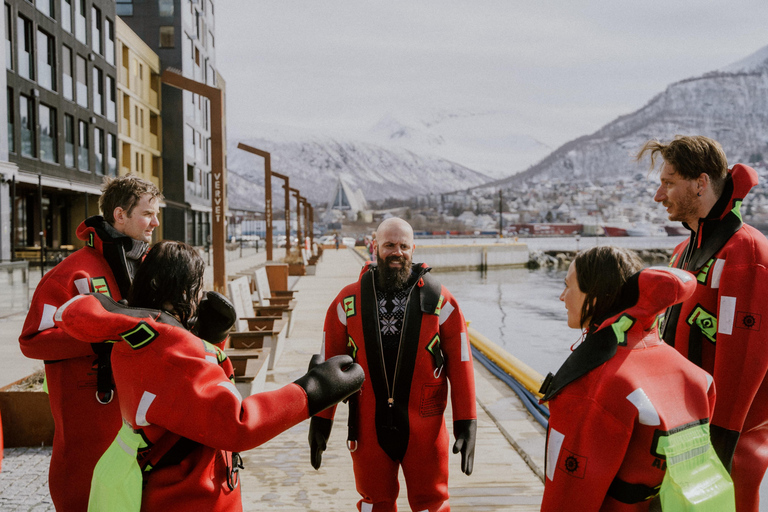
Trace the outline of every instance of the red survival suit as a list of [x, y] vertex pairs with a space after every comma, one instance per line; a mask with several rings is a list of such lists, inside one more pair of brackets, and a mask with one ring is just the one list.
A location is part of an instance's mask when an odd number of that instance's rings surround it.
[[690, 239], [677, 246], [670, 265], [691, 271], [697, 277], [697, 285], [692, 297], [667, 311], [661, 333], [664, 340], [712, 375], [717, 386], [718, 399], [712, 419], [712, 443], [726, 468], [730, 469], [734, 484], [738, 512], [757, 512], [759, 505], [759, 488], [768, 464], [768, 302], [768, 240], [754, 228], [742, 222], [740, 207], [749, 190], [758, 183], [757, 173], [749, 167], [737, 163], [732, 169], [720, 199], [705, 219], [701, 219], [698, 232], [692, 232]]
[[694, 426], [708, 422], [715, 400], [715, 392], [711, 376], [691, 363], [659, 339], [654, 324], [656, 315], [665, 308], [690, 296], [696, 286], [694, 277], [681, 271], [653, 268], [636, 273], [625, 285], [613, 314], [573, 352], [554, 376], [550, 374], [542, 385], [543, 401], [549, 401], [550, 415], [547, 438], [545, 487], [541, 511], [560, 512], [569, 510], [638, 512], [649, 510], [654, 487], [660, 485], [665, 473], [665, 458], [657, 452], [658, 438], [682, 426]]
[[[233, 484], [232, 453], [254, 448], [309, 417], [307, 394], [299, 385], [292, 383], [278, 390], [242, 398], [218, 362], [210, 346], [187, 331], [169, 315], [149, 310], [121, 307], [101, 296], [87, 295], [75, 299], [60, 309], [56, 317], [57, 326], [85, 341], [95, 343], [105, 339], [118, 340], [112, 352], [112, 363], [115, 382], [120, 394], [120, 405], [123, 421], [143, 436], [150, 448], [140, 454], [140, 461], [151, 461], [151, 470], [145, 468], [141, 510], [165, 512], [197, 510], [211, 512], [242, 510], [240, 487]], [[151, 451], [161, 446], [164, 454], [160, 457]]]
[[[43, 276], [34, 293], [20, 338], [21, 350], [26, 357], [44, 360], [47, 386], [55, 427], [52, 455], [49, 472], [49, 489], [56, 509], [62, 511], [84, 511], [87, 507], [92, 472], [95, 464], [114, 439], [121, 425], [117, 396], [110, 396], [114, 388], [109, 368], [109, 351], [112, 345], [102, 344], [89, 345], [75, 339], [54, 325], [53, 317], [57, 308], [73, 297], [84, 293], [101, 292], [118, 301], [128, 293], [131, 281], [125, 254], [134, 241], [128, 236], [114, 238], [105, 231], [103, 217], [93, 216], [81, 223], [77, 230], [77, 237], [86, 242], [86, 246], [68, 257]], [[97, 387], [101, 397], [102, 404], [97, 399]]]
[[[369, 262], [362, 270], [360, 280], [345, 287], [328, 308], [324, 328], [324, 355], [326, 359], [341, 354], [349, 354], [365, 371], [366, 383], [355, 399], [357, 407], [350, 407], [350, 421], [357, 426], [357, 449], [351, 453], [357, 489], [362, 497], [357, 509], [367, 512], [394, 511], [399, 490], [397, 466], [402, 465], [412, 510], [448, 511], [448, 457], [449, 441], [443, 415], [447, 404], [448, 384], [450, 380], [453, 420], [476, 420], [473, 364], [465, 320], [456, 301], [449, 291], [428, 274], [429, 266], [416, 264], [413, 269], [421, 274], [409, 293], [393, 383], [388, 382], [381, 345], [374, 270]], [[335, 407], [317, 415], [332, 420]]]

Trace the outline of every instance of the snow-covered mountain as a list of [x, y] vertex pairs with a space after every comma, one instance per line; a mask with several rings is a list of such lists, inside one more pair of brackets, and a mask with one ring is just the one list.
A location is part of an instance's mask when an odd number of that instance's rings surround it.
[[522, 171], [552, 152], [552, 148], [529, 136], [512, 132], [510, 120], [515, 114], [511, 112], [499, 111], [444, 110], [425, 114], [416, 114], [412, 112], [390, 113], [382, 117], [365, 136], [371, 142], [389, 147], [394, 146], [408, 149], [420, 155], [431, 155], [457, 162], [497, 179]]
[[590, 179], [625, 175], [648, 171], [648, 162], [637, 163], [633, 157], [648, 139], [669, 140], [678, 134], [689, 135], [704, 135], [719, 141], [724, 148], [730, 164], [768, 159], [768, 46], [738, 62], [701, 76], [673, 83], [636, 112], [620, 117], [592, 134], [570, 141], [524, 172], [499, 182], [512, 184], [524, 179], [542, 180], [552, 177]]
[[[297, 189], [315, 206], [325, 205], [330, 199], [340, 176], [354, 190], [361, 189], [367, 200], [379, 200], [392, 197], [407, 198], [422, 194], [439, 193], [477, 186], [492, 181], [490, 177], [443, 158], [420, 155], [406, 149], [313, 135], [282, 132], [269, 138], [240, 138], [229, 136], [227, 166], [230, 172], [228, 194], [229, 208], [262, 209], [264, 201], [264, 164], [261, 158], [237, 148], [239, 142], [271, 153], [271, 170], [290, 177], [290, 186]], [[273, 178], [273, 196], [276, 204], [280, 204], [282, 180]]]

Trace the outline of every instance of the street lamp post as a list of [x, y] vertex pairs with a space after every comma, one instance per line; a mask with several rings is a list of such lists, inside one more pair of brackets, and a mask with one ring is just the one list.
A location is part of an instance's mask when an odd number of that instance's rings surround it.
[[296, 199], [296, 205], [297, 227], [297, 242], [299, 245], [302, 236], [301, 217], [301, 201], [302, 197], [300, 194], [299, 190], [290, 187], [290, 191], [295, 194], [294, 195]]
[[223, 140], [224, 128], [224, 103], [222, 90], [185, 77], [178, 71], [167, 69], [162, 72], [162, 82], [174, 87], [192, 92], [208, 99], [210, 104], [211, 122], [211, 170], [213, 194], [211, 198], [212, 218], [211, 234], [213, 249], [213, 281], [214, 291], [226, 294], [226, 265], [225, 252], [226, 230], [225, 224], [227, 207], [226, 198], [226, 187], [227, 181], [225, 173]]
[[237, 148], [264, 158], [265, 166], [265, 178], [264, 182], [265, 194], [265, 213], [266, 235], [266, 257], [267, 261], [273, 261], [273, 230], [272, 205], [271, 174], [271, 157], [270, 153], [241, 143], [239, 143]]
[[291, 228], [290, 225], [290, 192], [289, 177], [273, 171], [271, 174], [276, 177], [284, 180], [284, 184], [283, 186], [285, 193], [285, 217], [286, 245], [285, 247], [286, 255], [290, 253], [291, 244], [290, 235]]

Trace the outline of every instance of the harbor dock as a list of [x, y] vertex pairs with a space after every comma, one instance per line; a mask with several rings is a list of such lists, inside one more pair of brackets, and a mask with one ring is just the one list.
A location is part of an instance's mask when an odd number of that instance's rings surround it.
[[[467, 477], [460, 470], [460, 455], [451, 455], [449, 485], [451, 509], [458, 511], [537, 511], [540, 507], [543, 483], [545, 431], [528, 412], [512, 390], [475, 361], [478, 428], [473, 474]], [[338, 408], [334, 428], [320, 469], [315, 471], [309, 463], [308, 433], [309, 421], [303, 422], [261, 446], [241, 454], [246, 468], [240, 472], [244, 511], [329, 511], [354, 510], [359, 497], [355, 489], [351, 460], [346, 447], [346, 405]], [[357, 279], [362, 261], [352, 249], [331, 250], [326, 249], [313, 275], [291, 278], [291, 286], [297, 290], [296, 321], [279, 363], [267, 375], [265, 390], [277, 389], [295, 380], [305, 372], [311, 355], [320, 351], [323, 322], [328, 305], [343, 286]], [[50, 447], [6, 449], [0, 479], [0, 511], [54, 511], [47, 490], [47, 471]], [[24, 320], [24, 312], [0, 319], [0, 387], [31, 373], [42, 366], [40, 362], [27, 359], [20, 353], [17, 340]], [[266, 258], [263, 251], [235, 259], [227, 263], [227, 273], [231, 274], [263, 264]], [[409, 510], [405, 485], [401, 476], [400, 510]], [[450, 434], [451, 430], [450, 404], [445, 414]]]

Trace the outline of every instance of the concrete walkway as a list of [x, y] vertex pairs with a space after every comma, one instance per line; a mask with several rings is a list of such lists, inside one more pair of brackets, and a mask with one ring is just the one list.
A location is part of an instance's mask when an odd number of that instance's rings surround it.
[[[539, 511], [543, 485], [539, 477], [543, 468], [544, 430], [534, 422], [514, 394], [476, 362], [475, 366], [478, 407], [478, 437], [473, 475], [467, 476], [460, 473], [460, 455], [451, 456], [449, 485], [452, 511], [493, 511], [498, 510]], [[245, 469], [241, 474], [244, 511], [328, 511], [355, 510], [355, 504], [359, 498], [355, 490], [350, 458], [345, 447], [346, 431], [346, 406], [340, 406], [321, 470], [315, 471], [310, 465], [307, 439], [309, 422], [303, 422], [260, 447], [243, 454]], [[328, 305], [342, 287], [356, 279], [362, 262], [351, 250], [326, 250], [315, 275], [300, 277], [294, 287], [299, 290], [296, 311], [297, 321], [284, 353], [276, 368], [267, 375], [267, 389], [276, 389], [293, 381], [304, 373], [311, 355], [320, 349], [323, 321]], [[47, 492], [47, 460], [51, 448], [7, 449], [0, 479], [0, 511], [53, 510]], [[27, 375], [41, 363], [24, 359], [18, 350], [17, 336], [23, 322], [23, 314], [18, 318], [0, 319], [0, 383], [7, 383]], [[259, 254], [228, 263], [227, 272], [232, 274], [265, 260], [263, 251]], [[398, 505], [401, 510], [409, 510], [403, 481]], [[450, 423], [450, 406], [446, 419]]]

